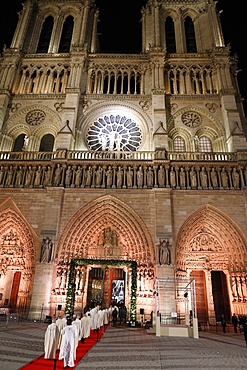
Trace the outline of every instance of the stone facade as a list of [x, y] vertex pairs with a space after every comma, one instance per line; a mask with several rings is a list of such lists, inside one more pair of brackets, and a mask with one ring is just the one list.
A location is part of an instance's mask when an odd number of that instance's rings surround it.
[[[246, 229], [247, 145], [244, 132], [246, 120], [244, 116], [236, 78], [237, 70], [236, 59], [230, 55], [229, 47], [225, 46], [215, 2], [211, 0], [178, 1], [148, 1], [142, 12], [142, 54], [101, 54], [97, 38], [98, 10], [93, 0], [68, 1], [25, 0], [10, 48], [4, 50], [0, 66], [0, 229], [1, 241], [0, 306], [9, 306], [36, 319], [45, 312], [51, 314], [68, 311], [68, 292], [70, 284], [71, 260], [83, 260], [88, 262], [75, 267], [73, 306], [74, 312], [82, 312], [88, 301], [94, 283], [102, 284], [101, 295], [103, 305], [111, 304], [111, 283], [121, 275], [125, 285], [124, 299], [129, 311], [134, 309], [139, 320], [141, 307], [146, 314], [157, 310], [157, 280], [166, 278], [195, 279], [197, 297], [196, 301], [199, 320], [214, 322], [224, 312], [229, 319], [232, 312], [247, 314]], [[179, 295], [175, 285], [167, 300], [159, 298], [159, 310], [167, 314], [175, 311], [183, 313], [185, 287]], [[136, 280], [133, 284], [133, 272], [126, 261], [137, 262]]]

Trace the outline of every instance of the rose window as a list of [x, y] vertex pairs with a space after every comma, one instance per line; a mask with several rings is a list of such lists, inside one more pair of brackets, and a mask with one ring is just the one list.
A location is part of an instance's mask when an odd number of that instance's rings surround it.
[[189, 127], [196, 127], [202, 124], [202, 119], [201, 115], [196, 112], [192, 111], [188, 111], [190, 112], [184, 112], [181, 118], [183, 124]]
[[33, 126], [38, 125], [44, 122], [46, 115], [44, 111], [36, 109], [37, 110], [33, 110], [28, 113], [27, 113], [26, 117], [26, 121], [28, 124]]
[[91, 125], [87, 134], [87, 141], [89, 149], [95, 151], [136, 151], [140, 147], [142, 136], [141, 131], [136, 122], [131, 119], [124, 116], [122, 117], [119, 115], [115, 116], [113, 115], [101, 117]]

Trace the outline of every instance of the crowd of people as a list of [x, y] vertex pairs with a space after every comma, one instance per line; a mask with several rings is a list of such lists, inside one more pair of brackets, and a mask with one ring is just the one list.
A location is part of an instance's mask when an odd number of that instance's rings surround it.
[[83, 344], [86, 339], [90, 337], [91, 330], [97, 332], [102, 326], [110, 324], [115, 326], [119, 320], [119, 325], [126, 323], [127, 313], [126, 307], [122, 305], [123, 306], [111, 306], [107, 309], [101, 309], [99, 305], [85, 312], [82, 317], [74, 315], [73, 317], [63, 317], [59, 316], [53, 319], [51, 324], [47, 328], [45, 333], [44, 346], [45, 353], [44, 356], [45, 359], [56, 359], [57, 350], [59, 350], [58, 360], [64, 360], [64, 368], [69, 367], [75, 367], [76, 351], [80, 340]]

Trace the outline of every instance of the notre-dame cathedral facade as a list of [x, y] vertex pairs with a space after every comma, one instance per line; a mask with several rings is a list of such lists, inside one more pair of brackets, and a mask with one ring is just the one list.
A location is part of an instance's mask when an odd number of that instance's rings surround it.
[[[195, 281], [197, 313], [200, 321], [216, 322], [223, 312], [229, 319], [232, 313], [247, 314], [247, 236], [246, 232], [247, 180], [247, 144], [245, 132], [245, 118], [237, 80], [237, 61], [225, 44], [215, 0], [148, 0], [140, 13], [142, 20], [142, 51], [138, 54], [101, 54], [98, 36], [99, 11], [94, 0], [25, 0], [11, 45], [4, 48], [0, 64], [0, 307], [8, 307], [31, 318], [39, 318], [41, 313], [78, 312], [98, 301], [104, 306], [123, 302], [136, 318], [157, 309], [157, 282], [180, 279]], [[175, 288], [169, 292], [169, 301], [159, 301], [159, 310], [165, 312], [178, 311], [183, 302]]]

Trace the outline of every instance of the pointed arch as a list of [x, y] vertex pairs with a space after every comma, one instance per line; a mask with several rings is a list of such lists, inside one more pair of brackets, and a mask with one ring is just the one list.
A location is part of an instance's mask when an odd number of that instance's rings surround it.
[[194, 268], [199, 268], [211, 270], [216, 269], [227, 270], [231, 273], [236, 271], [245, 270], [247, 262], [247, 254], [246, 249], [247, 243], [243, 233], [235, 222], [231, 218], [221, 211], [210, 205], [207, 205], [200, 208], [187, 219], [181, 227], [177, 237], [176, 260], [176, 268], [177, 272], [190, 270]]
[[15, 298], [10, 301], [15, 307], [24, 311], [28, 309], [30, 305], [34, 275], [36, 255], [35, 244], [38, 245], [38, 238], [32, 231], [30, 227], [11, 198], [8, 198], [5, 202], [0, 205], [0, 231], [1, 239], [0, 243], [1, 257], [1, 276], [3, 287], [4, 300], [10, 297], [11, 282], [17, 272], [20, 279], [18, 289], [15, 293]]
[[119, 258], [123, 259], [127, 259], [135, 261], [139, 264], [143, 264], [151, 266], [154, 265], [155, 259], [154, 247], [151, 238], [143, 221], [137, 213], [129, 206], [120, 200], [112, 196], [106, 195], [90, 202], [78, 211], [69, 222], [59, 242], [59, 261], [62, 265], [64, 260], [75, 258], [86, 258], [90, 255], [96, 258], [101, 257], [102, 250], [99, 250], [99, 244], [98, 239], [102, 233], [106, 228], [110, 228], [117, 233], [119, 250]]

